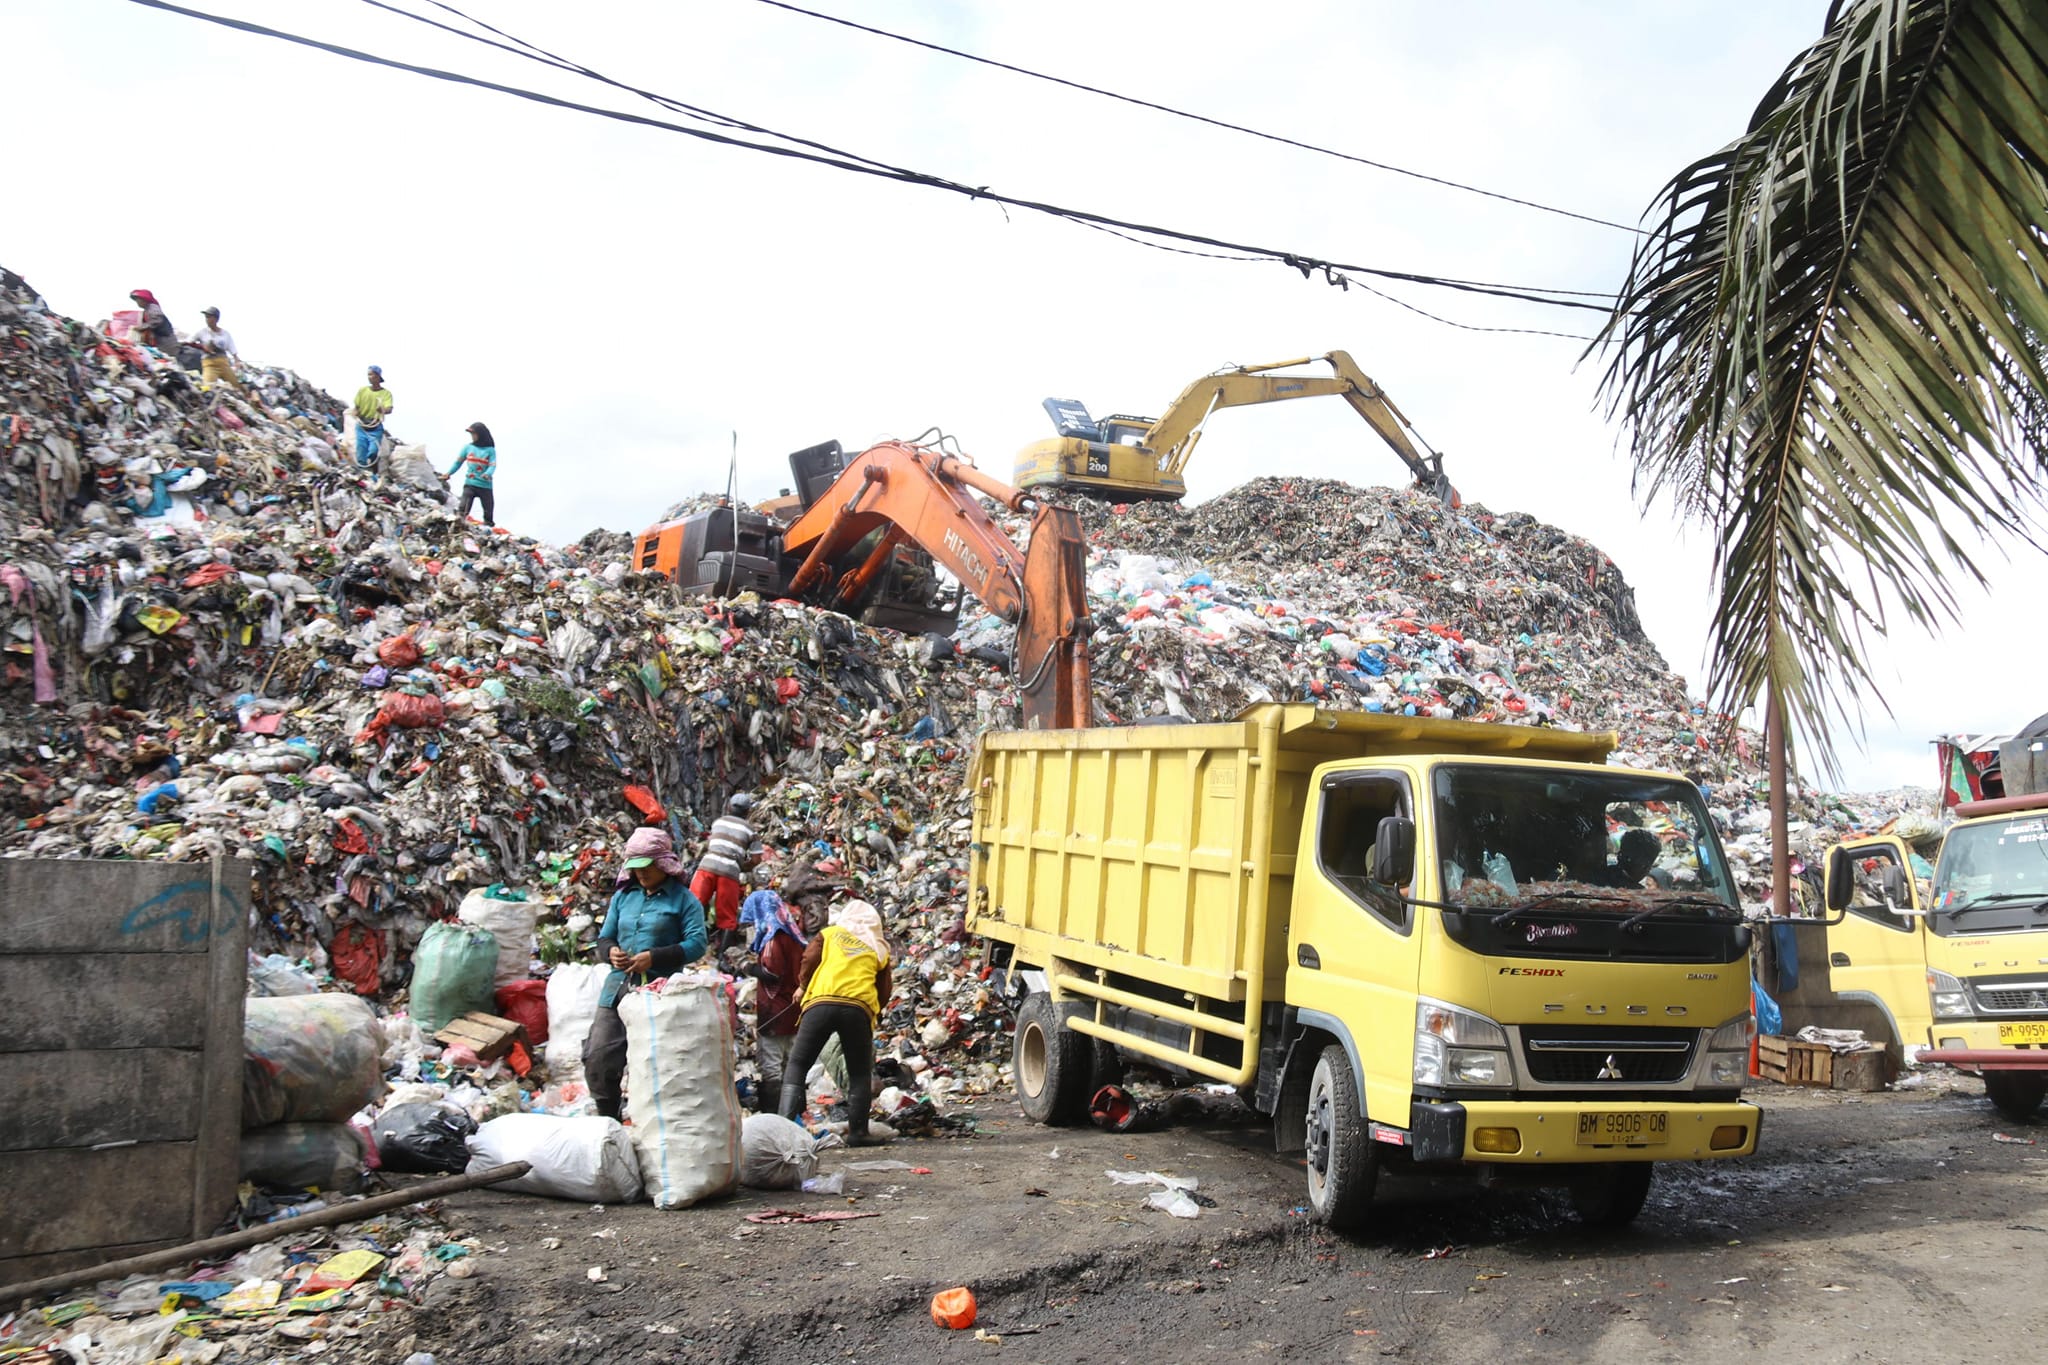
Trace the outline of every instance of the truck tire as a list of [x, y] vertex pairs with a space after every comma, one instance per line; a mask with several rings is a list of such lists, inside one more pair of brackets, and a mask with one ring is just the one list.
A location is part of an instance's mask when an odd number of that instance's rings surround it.
[[1983, 1074], [1987, 1095], [1999, 1113], [2015, 1121], [2024, 1121], [2032, 1117], [2048, 1094], [2048, 1074], [2037, 1072], [2019, 1072], [1986, 1070]]
[[1653, 1175], [1652, 1162], [1631, 1162], [1591, 1167], [1571, 1183], [1570, 1190], [1571, 1204], [1581, 1223], [1588, 1228], [1612, 1229], [1627, 1225], [1636, 1218], [1644, 1206]]
[[1093, 1041], [1064, 1027], [1065, 1009], [1055, 1004], [1046, 992], [1035, 992], [1027, 996], [1016, 1012], [1013, 1036], [1012, 1067], [1020, 1107], [1028, 1120], [1050, 1126], [1069, 1126], [1085, 1120], [1093, 1088]]
[[1316, 1062], [1309, 1085], [1304, 1144], [1310, 1207], [1315, 1219], [1338, 1231], [1357, 1230], [1366, 1223], [1377, 1180], [1378, 1164], [1361, 1111], [1358, 1084], [1342, 1045], [1326, 1045]]

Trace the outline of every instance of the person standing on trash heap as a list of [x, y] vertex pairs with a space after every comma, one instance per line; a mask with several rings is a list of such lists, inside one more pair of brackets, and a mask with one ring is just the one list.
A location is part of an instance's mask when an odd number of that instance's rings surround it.
[[134, 332], [137, 340], [167, 354], [175, 354], [177, 347], [176, 333], [164, 310], [150, 290], [138, 289], [130, 292], [129, 298], [141, 308], [142, 317]]
[[466, 519], [473, 504], [480, 503], [485, 527], [494, 529], [494, 493], [493, 482], [497, 457], [493, 435], [484, 423], [471, 423], [466, 430], [471, 439], [462, 449], [449, 469], [442, 476], [445, 482], [459, 470], [464, 472], [463, 493], [457, 519]]
[[742, 792], [729, 798], [725, 813], [711, 825], [707, 846], [692, 880], [690, 891], [700, 902], [714, 910], [721, 952], [737, 941], [743, 876], [759, 859], [762, 846], [747, 818], [753, 807], [753, 797]]
[[233, 367], [239, 356], [232, 334], [220, 327], [220, 309], [208, 306], [203, 312], [204, 326], [192, 334], [191, 342], [202, 351], [201, 372], [204, 382], [225, 382], [240, 391], [243, 387]]
[[743, 970], [756, 979], [756, 1057], [760, 1081], [755, 1104], [758, 1112], [773, 1113], [779, 1106], [785, 1069], [798, 1028], [800, 1006], [797, 994], [805, 951], [822, 918], [807, 907], [790, 905], [773, 889], [761, 889], [750, 894], [742, 907], [741, 922], [753, 928], [748, 948], [757, 960]]
[[795, 1121], [807, 1107], [806, 1078], [830, 1037], [838, 1036], [847, 1068], [848, 1146], [866, 1146], [889, 1140], [870, 1131], [874, 1052], [873, 1033], [882, 1005], [893, 993], [891, 959], [879, 914], [867, 901], [851, 900], [839, 907], [831, 924], [809, 942], [801, 964], [802, 999], [799, 1029], [784, 1071], [779, 1113]]
[[627, 839], [623, 862], [597, 944], [599, 960], [612, 968], [600, 991], [599, 1006], [583, 1051], [586, 1080], [599, 1115], [615, 1119], [622, 1117], [621, 1083], [626, 1061], [626, 1036], [617, 1006], [627, 988], [672, 973], [705, 954], [707, 946], [704, 910], [682, 880], [684, 869], [665, 830], [642, 826]]
[[368, 469], [375, 465], [385, 433], [383, 421], [394, 409], [393, 395], [384, 385], [381, 367], [373, 364], [368, 367], [366, 385], [358, 390], [354, 403], [354, 411], [357, 421], [355, 458], [359, 468]]

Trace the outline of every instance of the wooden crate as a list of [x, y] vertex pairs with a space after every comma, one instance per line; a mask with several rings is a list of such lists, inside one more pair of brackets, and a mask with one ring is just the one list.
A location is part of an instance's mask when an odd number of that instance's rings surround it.
[[1874, 1047], [1838, 1055], [1825, 1045], [1782, 1036], [1765, 1036], [1758, 1038], [1758, 1072], [1761, 1077], [1784, 1084], [1857, 1091], [1882, 1091], [1888, 1079], [1888, 1060], [1882, 1047]]
[[487, 1063], [505, 1055], [522, 1036], [520, 1025], [513, 1021], [478, 1011], [458, 1017], [434, 1036], [443, 1047], [459, 1044], [468, 1048], [482, 1061]]
[[1758, 1070], [1761, 1077], [1784, 1084], [1830, 1087], [1832, 1083], [1832, 1052], [1825, 1046], [1783, 1036], [1763, 1036], [1758, 1039]]

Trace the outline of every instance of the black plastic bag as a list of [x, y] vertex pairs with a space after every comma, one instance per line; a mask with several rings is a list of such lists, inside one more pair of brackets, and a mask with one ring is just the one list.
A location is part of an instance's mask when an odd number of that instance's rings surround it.
[[478, 1126], [460, 1109], [428, 1102], [396, 1105], [374, 1121], [372, 1132], [383, 1169], [403, 1173], [461, 1173], [470, 1159], [466, 1139]]

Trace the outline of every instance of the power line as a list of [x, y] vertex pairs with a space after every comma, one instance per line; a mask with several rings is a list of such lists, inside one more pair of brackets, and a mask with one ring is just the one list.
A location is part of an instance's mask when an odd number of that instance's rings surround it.
[[1444, 178], [1192, 112], [1093, 85], [1048, 74], [809, 9], [781, 0], [758, 0], [764, 4], [793, 13], [1105, 98], [1131, 104], [1173, 116], [1453, 189], [1581, 221], [1609, 227], [1640, 236], [1648, 236], [1644, 229]]
[[238, 19], [188, 8], [165, 0], [129, 0], [135, 4], [427, 78], [489, 90], [545, 105], [617, 121], [681, 134], [696, 139], [879, 178], [927, 187], [1093, 226], [1120, 228], [1147, 236], [1240, 252], [1292, 266], [1309, 278], [1316, 270], [1364, 275], [1609, 315], [1608, 307], [1548, 295], [1588, 291], [1547, 290], [1333, 262], [1288, 251], [1233, 242], [1201, 234], [1134, 222], [1084, 210], [1026, 199], [863, 158], [850, 160], [848, 154], [811, 152], [765, 144], [634, 113], [587, 104], [478, 77], [402, 61]]

